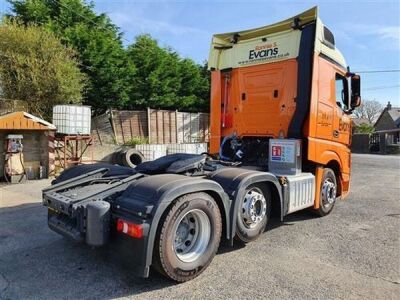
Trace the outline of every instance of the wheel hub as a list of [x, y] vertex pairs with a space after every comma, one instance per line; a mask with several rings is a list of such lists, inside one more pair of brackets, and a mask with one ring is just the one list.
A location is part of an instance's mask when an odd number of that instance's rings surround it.
[[245, 196], [243, 200], [242, 208], [242, 212], [241, 214], [243, 222], [249, 227], [254, 227], [263, 220], [266, 214], [267, 206], [266, 200], [262, 192], [257, 187], [248, 191]]
[[173, 247], [176, 255], [182, 262], [191, 262], [197, 259], [206, 251], [211, 235], [211, 227], [209, 217], [201, 210], [195, 209], [186, 213], [176, 224], [175, 234]]
[[324, 206], [327, 206], [331, 205], [335, 202], [336, 198], [336, 186], [332, 180], [333, 179], [327, 178], [324, 182], [322, 188], [322, 198]]

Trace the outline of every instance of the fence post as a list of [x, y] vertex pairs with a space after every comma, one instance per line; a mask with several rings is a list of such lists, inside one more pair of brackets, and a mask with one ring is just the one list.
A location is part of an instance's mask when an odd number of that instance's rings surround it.
[[148, 135], [148, 141], [150, 145], [151, 142], [151, 124], [150, 113], [150, 109], [151, 108], [147, 107], [147, 119]]
[[179, 114], [178, 110], [175, 110], [175, 123], [176, 137], [176, 141], [177, 145], [179, 142], [178, 133], [179, 135], [178, 124], [178, 112]]
[[111, 121], [112, 129], [114, 136], [114, 140], [116, 144], [119, 144], [118, 137], [117, 139], [116, 127], [114, 121], [113, 111], [114, 110], [110, 109], [110, 119]]

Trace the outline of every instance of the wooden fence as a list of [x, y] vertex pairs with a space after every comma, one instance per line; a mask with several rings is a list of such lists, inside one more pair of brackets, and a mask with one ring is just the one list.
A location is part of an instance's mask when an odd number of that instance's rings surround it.
[[134, 137], [148, 137], [148, 129], [146, 111], [123, 111], [111, 110], [110, 113], [110, 120], [112, 127], [114, 131], [115, 141], [118, 144], [124, 144], [130, 140]]
[[103, 115], [92, 117], [91, 122], [91, 133], [93, 140], [94, 144], [96, 145], [115, 144], [115, 135], [112, 126], [110, 122], [110, 118], [108, 114], [103, 114]]
[[100, 145], [114, 143], [123, 145], [135, 137], [147, 138], [150, 144], [156, 144], [185, 143], [208, 142], [209, 128], [209, 114], [205, 113], [191, 113], [175, 111], [148, 109], [145, 111], [123, 111], [113, 110], [106, 114], [92, 118], [92, 134], [95, 144]]

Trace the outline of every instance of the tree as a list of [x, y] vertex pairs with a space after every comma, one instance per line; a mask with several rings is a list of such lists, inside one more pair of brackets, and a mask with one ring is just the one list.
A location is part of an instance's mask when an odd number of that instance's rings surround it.
[[37, 24], [49, 29], [57, 35], [65, 45], [72, 47], [78, 54], [81, 70], [87, 75], [88, 79], [84, 102], [100, 113], [108, 108], [141, 109], [148, 107], [167, 109], [177, 109], [191, 111], [208, 111], [210, 84], [210, 77], [206, 67], [197, 64], [189, 59], [183, 59], [172, 49], [159, 47], [158, 42], [147, 35], [138, 36], [135, 42], [126, 49], [122, 45], [122, 36], [118, 29], [105, 14], [96, 14], [93, 9], [93, 4], [87, 4], [82, 0], [7, 0], [12, 4], [13, 18], [20, 20], [25, 24]]
[[86, 78], [84, 74], [80, 72], [73, 50], [62, 45], [60, 41], [50, 32], [43, 28], [35, 26], [25, 26], [13, 21], [4, 20], [0, 25], [0, 92], [2, 97], [9, 99], [23, 100], [27, 102], [30, 111], [43, 117], [50, 119], [53, 105], [68, 103], [77, 103], [81, 102]]
[[183, 59], [180, 63], [179, 67], [180, 67], [179, 73], [181, 78], [181, 87], [177, 94], [181, 97], [181, 104], [185, 110], [192, 111], [209, 111], [210, 81], [210, 75], [207, 69], [207, 65], [201, 66], [196, 64], [190, 59]]
[[363, 100], [360, 106], [356, 108], [353, 112], [353, 114], [358, 118], [360, 118], [367, 119], [371, 125], [383, 110], [383, 105], [379, 102], [375, 100]]
[[85, 97], [85, 104], [91, 105], [95, 111], [101, 112], [110, 107], [123, 108], [129, 101], [135, 69], [134, 65], [128, 61], [122, 43], [119, 28], [115, 26], [105, 14], [96, 14], [93, 9], [93, 4], [87, 4], [81, 0], [9, 0], [12, 6], [13, 17], [27, 24], [35, 24], [44, 26], [56, 34], [64, 44], [73, 48], [77, 51], [81, 70], [87, 74], [88, 82]]
[[128, 47], [128, 58], [136, 66], [137, 70], [130, 99], [130, 106], [137, 108], [144, 108], [148, 106], [156, 108], [169, 109], [177, 109], [189, 111], [206, 111], [208, 108], [209, 86], [209, 74], [200, 66], [195, 63], [190, 59], [181, 59], [178, 54], [169, 48], [161, 48], [156, 40], [149, 35], [142, 35], [137, 37], [135, 42]]
[[365, 124], [361, 124], [355, 127], [354, 132], [357, 133], [367, 133], [369, 134], [374, 132], [374, 127], [373, 125], [364, 123]]

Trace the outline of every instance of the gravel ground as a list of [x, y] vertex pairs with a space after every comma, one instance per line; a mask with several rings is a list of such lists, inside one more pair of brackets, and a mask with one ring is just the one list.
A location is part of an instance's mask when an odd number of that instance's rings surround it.
[[269, 231], [256, 241], [244, 247], [237, 245], [233, 248], [222, 246], [209, 268], [199, 277], [192, 281], [177, 285], [153, 273], [149, 279], [141, 279], [132, 275], [127, 267], [119, 261], [117, 252], [93, 250], [81, 245], [71, 243], [49, 230], [46, 223], [46, 209], [40, 205], [40, 190], [50, 182], [45, 180], [10, 186], [0, 185], [0, 299], [51, 299], [90, 298], [103, 299], [126, 298], [154, 299], [167, 298], [191, 299], [195, 298], [232, 299], [264, 298], [269, 299], [400, 299], [400, 245], [399, 241], [400, 215], [400, 156], [354, 155], [351, 193], [346, 201], [340, 201], [328, 217], [318, 218], [307, 212], [300, 212], [287, 217], [283, 223], [273, 219]]

